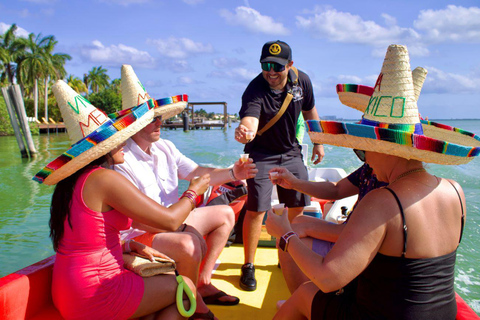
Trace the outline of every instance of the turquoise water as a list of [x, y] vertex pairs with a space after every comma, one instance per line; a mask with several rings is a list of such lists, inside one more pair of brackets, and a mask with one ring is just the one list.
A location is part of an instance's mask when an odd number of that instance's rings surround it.
[[[31, 181], [31, 177], [49, 161], [67, 149], [70, 143], [65, 133], [34, 136], [35, 147], [40, 151], [36, 159], [32, 161], [22, 159], [14, 137], [0, 137], [0, 220], [0, 277], [4, 276], [49, 256], [54, 253], [48, 235], [49, 231], [48, 226], [50, 200], [53, 187], [42, 185]], [[462, 242], [458, 250], [456, 274], [456, 290], [476, 312], [480, 314], [480, 257], [478, 244], [480, 240], [480, 199], [479, 195], [480, 185], [480, 159], [475, 159], [468, 164], [459, 166], [441, 166], [432, 164], [426, 165], [429, 172], [441, 177], [452, 178], [461, 184], [465, 192], [467, 203], [467, 221]], [[162, 137], [173, 141], [184, 154], [205, 166], [227, 167], [237, 160], [242, 151], [242, 145], [233, 139], [235, 123], [232, 127], [224, 131], [219, 129], [190, 131], [186, 133], [180, 130], [168, 130], [162, 132]], [[350, 173], [361, 164], [349, 149], [330, 146], [326, 146], [326, 157], [319, 167], [341, 167]], [[473, 132], [480, 133], [480, 120], [450, 120], [441, 122]], [[187, 184], [182, 182], [179, 189], [185, 189]], [[305, 135], [305, 142], [309, 141], [308, 135]]]

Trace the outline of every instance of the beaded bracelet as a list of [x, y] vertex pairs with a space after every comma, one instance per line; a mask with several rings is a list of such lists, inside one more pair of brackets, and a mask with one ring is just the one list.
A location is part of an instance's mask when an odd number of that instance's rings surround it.
[[191, 190], [186, 190], [182, 195], [180, 198], [186, 198], [190, 201], [192, 205], [192, 209], [194, 209], [196, 206], [196, 201], [197, 195], [195, 191]]

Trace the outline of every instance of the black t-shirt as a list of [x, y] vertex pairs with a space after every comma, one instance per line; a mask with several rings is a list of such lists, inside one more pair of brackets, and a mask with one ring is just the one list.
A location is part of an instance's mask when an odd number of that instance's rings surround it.
[[301, 111], [310, 111], [315, 105], [313, 90], [311, 82], [308, 75], [298, 70], [298, 82], [294, 87], [292, 81], [296, 76], [292, 69], [289, 71], [289, 78], [285, 90], [279, 93], [275, 93], [269, 86], [268, 82], [264, 79], [261, 73], [254, 79], [250, 83], [243, 94], [242, 99], [242, 106], [239, 114], [241, 118], [248, 116], [259, 119], [259, 125], [258, 130], [264, 127], [279, 111], [286, 97], [287, 92], [291, 90], [293, 98], [282, 117], [271, 127], [260, 136], [256, 135], [255, 139], [245, 145], [244, 149], [247, 154], [256, 151], [268, 154], [289, 154], [298, 153], [300, 150], [296, 137], [296, 127], [298, 118]]

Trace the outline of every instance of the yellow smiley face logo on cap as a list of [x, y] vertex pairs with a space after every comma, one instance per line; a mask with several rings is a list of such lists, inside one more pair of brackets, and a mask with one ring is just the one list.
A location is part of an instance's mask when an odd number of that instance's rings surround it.
[[273, 44], [269, 47], [269, 50], [270, 54], [275, 55], [276, 55], [280, 54], [281, 50], [280, 44], [279, 46], [277, 43], [275, 43]]

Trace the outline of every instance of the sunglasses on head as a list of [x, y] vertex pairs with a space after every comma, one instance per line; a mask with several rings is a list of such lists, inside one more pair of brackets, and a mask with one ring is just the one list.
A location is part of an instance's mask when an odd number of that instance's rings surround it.
[[365, 151], [356, 149], [353, 149], [354, 152], [359, 159], [360, 160], [363, 162], [365, 162]]
[[154, 123], [158, 120], [162, 121], [162, 116], [157, 116], [156, 118], [155, 116], [151, 122], [152, 123]]
[[274, 72], [281, 72], [285, 70], [285, 66], [274, 62], [268, 62], [264, 63], [261, 63], [262, 70], [269, 72], [272, 68]]

